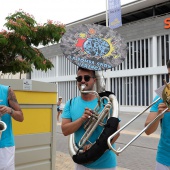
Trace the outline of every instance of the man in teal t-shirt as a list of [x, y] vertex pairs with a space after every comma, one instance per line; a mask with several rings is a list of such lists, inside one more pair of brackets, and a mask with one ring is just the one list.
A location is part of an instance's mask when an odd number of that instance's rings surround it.
[[[159, 125], [160, 123], [161, 129], [161, 133], [157, 151], [156, 162], [156, 166], [155, 170], [170, 170], [170, 109], [168, 109], [166, 113], [158, 119], [144, 132], [148, 135], [149, 135], [155, 132]], [[161, 99], [153, 105], [150, 110], [150, 114], [148, 116], [146, 120], [145, 125], [146, 126], [152, 121], [167, 108], [166, 104], [164, 103], [162, 99]], [[168, 74], [170, 75], [170, 59], [167, 63]], [[155, 101], [159, 98], [161, 97], [157, 96], [156, 96], [154, 100]]]
[[[75, 134], [75, 143], [78, 144], [81, 138], [85, 132], [83, 125], [84, 123], [92, 113], [91, 110], [95, 110], [94, 109], [97, 104], [98, 100], [96, 96], [94, 94], [90, 93], [82, 93], [81, 96], [76, 97], [71, 100], [71, 105], [69, 100], [65, 106], [64, 110], [62, 114], [62, 131], [65, 136], [69, 135], [73, 133]], [[77, 164], [75, 170], [84, 170], [95, 169], [116, 170], [117, 161], [116, 160], [116, 156], [111, 150], [107, 150], [100, 158], [95, 161], [95, 162], [83, 165]], [[79, 67], [77, 73], [77, 85], [80, 91], [81, 84], [85, 84], [85, 91], [92, 91], [95, 83], [96, 83], [95, 71], [89, 70], [82, 68]], [[100, 135], [104, 127], [98, 126], [95, 130], [89, 140], [93, 144]], [[87, 144], [84, 148], [85, 151], [87, 149], [92, 145], [87, 142], [86, 144]], [[117, 136], [113, 138], [112, 144], [116, 140], [118, 136]]]
[[17, 121], [22, 122], [24, 118], [23, 115], [23, 114], [17, 101], [14, 91], [8, 86], [0, 85], [0, 117], [2, 122], [6, 125], [6, 129], [3, 129], [5, 130], [1, 132], [0, 143], [0, 170], [14, 170], [15, 168], [15, 145], [13, 132], [12, 127], [12, 118]]

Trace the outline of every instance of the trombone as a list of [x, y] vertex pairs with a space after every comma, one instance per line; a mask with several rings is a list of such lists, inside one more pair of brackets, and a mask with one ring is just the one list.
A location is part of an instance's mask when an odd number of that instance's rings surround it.
[[[109, 148], [110, 149], [117, 155], [118, 155], [122, 152], [133, 142], [146, 130], [158, 119], [170, 108], [170, 84], [167, 84], [165, 80], [164, 79], [165, 88], [163, 89], [162, 96], [164, 102], [167, 106], [167, 108], [163, 111], [152, 121], [142, 130], [131, 140], [122, 148], [118, 148], [117, 150], [112, 146], [111, 141], [114, 137], [124, 129], [130, 124], [144, 113], [152, 106], [160, 100], [162, 98], [159, 98], [156, 100], [151, 104], [143, 111], [138, 114], [128, 122], [121, 128], [118, 130], [107, 139], [107, 143]], [[168, 93], [168, 89], [169, 91], [169, 96]]]

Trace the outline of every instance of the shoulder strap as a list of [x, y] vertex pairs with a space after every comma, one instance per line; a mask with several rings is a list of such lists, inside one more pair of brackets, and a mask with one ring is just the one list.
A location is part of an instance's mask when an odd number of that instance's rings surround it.
[[70, 105], [71, 107], [72, 99], [76, 98], [77, 97], [73, 97], [75, 98], [71, 98], [70, 101]]
[[70, 101], [70, 105], [71, 107], [72, 100], [71, 98]]
[[100, 98], [101, 97], [105, 96], [109, 97], [110, 94], [114, 94], [115, 95], [113, 92], [109, 91], [106, 91], [99, 93]]

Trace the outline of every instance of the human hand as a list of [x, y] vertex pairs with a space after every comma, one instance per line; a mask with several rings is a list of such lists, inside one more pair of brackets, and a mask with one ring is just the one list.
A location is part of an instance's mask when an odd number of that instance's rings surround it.
[[[159, 116], [165, 109], [167, 109], [168, 108], [166, 104], [164, 103], [160, 103], [158, 107], [158, 112], [157, 112]], [[159, 118], [163, 118], [164, 117], [164, 113], [163, 115]], [[165, 112], [170, 112], [170, 109], [169, 109]]]
[[7, 106], [3, 105], [0, 105], [0, 116], [4, 115], [6, 113], [10, 113], [11, 112], [11, 108]]
[[84, 152], [90, 149], [92, 145], [93, 144], [88, 144], [83, 147], [83, 152]]
[[92, 112], [89, 108], [85, 108], [84, 114], [83, 114], [81, 118], [83, 119], [84, 122], [85, 120], [91, 117], [92, 113]]

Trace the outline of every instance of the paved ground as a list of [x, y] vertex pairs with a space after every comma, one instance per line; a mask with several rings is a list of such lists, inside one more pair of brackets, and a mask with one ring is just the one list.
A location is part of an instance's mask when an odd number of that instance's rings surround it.
[[[74, 170], [74, 164], [70, 156], [71, 155], [66, 154], [62, 152], [57, 151], [56, 154], [56, 170]], [[127, 170], [129, 169], [118, 167], [117, 170]]]
[[[147, 136], [143, 133], [140, 138], [135, 141], [127, 148], [117, 157], [118, 162], [118, 166], [117, 170], [154, 170], [155, 164], [155, 159], [157, 147], [158, 142], [159, 138], [160, 129], [158, 129], [156, 133], [152, 134], [151, 136]], [[56, 158], [56, 170], [74, 170], [74, 164], [68, 153], [68, 138], [63, 136], [62, 132], [61, 131], [60, 123], [58, 123], [57, 126], [57, 140], [56, 147], [57, 145]], [[116, 148], [120, 147], [121, 148], [125, 146], [134, 136], [140, 132], [143, 127], [145, 119], [146, 119], [146, 115], [142, 117], [133, 124], [126, 129], [121, 132], [121, 136], [119, 138], [116, 142]], [[128, 114], [124, 113], [122, 116], [122, 124], [121, 126], [127, 123], [134, 115], [135, 114]]]

